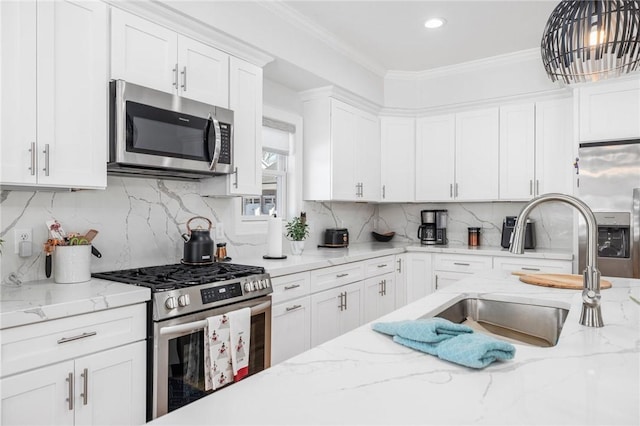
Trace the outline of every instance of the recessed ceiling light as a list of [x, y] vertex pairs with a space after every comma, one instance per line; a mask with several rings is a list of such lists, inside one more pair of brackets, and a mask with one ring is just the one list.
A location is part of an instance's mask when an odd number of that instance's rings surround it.
[[429, 29], [434, 29], [438, 28], [442, 26], [447, 22], [444, 18], [431, 18], [425, 22], [424, 26]]

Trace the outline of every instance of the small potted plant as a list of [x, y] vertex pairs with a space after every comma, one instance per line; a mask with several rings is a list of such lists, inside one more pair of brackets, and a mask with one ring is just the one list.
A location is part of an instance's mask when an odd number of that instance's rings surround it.
[[300, 217], [295, 217], [286, 223], [286, 236], [291, 242], [291, 251], [293, 255], [300, 255], [304, 248], [304, 240], [308, 237], [309, 233], [308, 225], [306, 222], [306, 213], [301, 211]]

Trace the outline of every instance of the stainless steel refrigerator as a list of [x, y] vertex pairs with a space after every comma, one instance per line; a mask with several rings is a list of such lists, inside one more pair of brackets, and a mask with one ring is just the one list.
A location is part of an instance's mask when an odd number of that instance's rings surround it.
[[[640, 139], [632, 140], [590, 143], [581, 143], [579, 149], [578, 174], [578, 195], [594, 211], [598, 228], [598, 268], [603, 276], [640, 278]], [[579, 272], [583, 272], [585, 265], [586, 228], [581, 218], [579, 226]]]

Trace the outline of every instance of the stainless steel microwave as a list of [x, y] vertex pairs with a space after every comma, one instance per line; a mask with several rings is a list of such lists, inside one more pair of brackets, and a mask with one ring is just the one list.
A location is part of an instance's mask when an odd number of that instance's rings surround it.
[[183, 98], [179, 96], [144, 87], [120, 80], [112, 80], [110, 84], [110, 124], [108, 173], [114, 175], [130, 175], [174, 179], [195, 179], [233, 173], [233, 164], [234, 114], [231, 110]]

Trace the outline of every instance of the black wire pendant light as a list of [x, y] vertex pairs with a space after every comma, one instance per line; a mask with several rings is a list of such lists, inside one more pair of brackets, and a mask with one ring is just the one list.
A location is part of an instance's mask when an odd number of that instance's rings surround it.
[[640, 1], [616, 0], [584, 1], [563, 0], [553, 11], [547, 22], [541, 42], [542, 60], [547, 73], [552, 81], [561, 80], [568, 84], [580, 82], [593, 81], [632, 72], [640, 69]]

